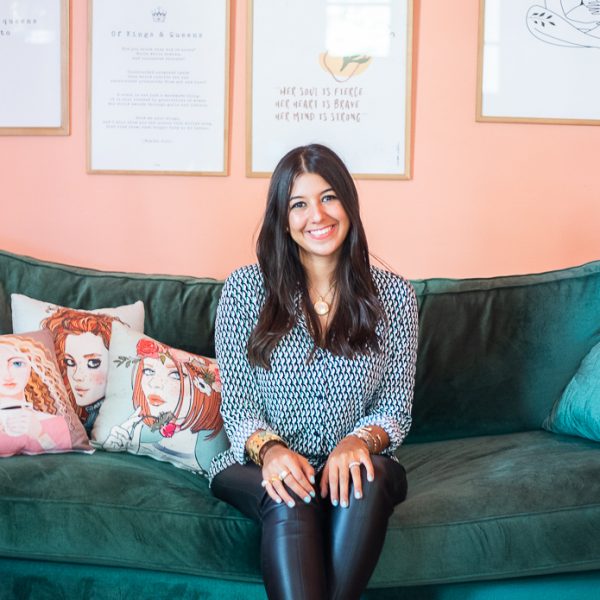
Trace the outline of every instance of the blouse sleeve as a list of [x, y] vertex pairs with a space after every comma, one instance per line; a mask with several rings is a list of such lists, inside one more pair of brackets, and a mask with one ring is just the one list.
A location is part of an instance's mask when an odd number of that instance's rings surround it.
[[233, 274], [225, 283], [217, 310], [215, 329], [215, 346], [222, 384], [222, 398], [221, 409], [225, 430], [230, 441], [235, 460], [244, 465], [248, 459], [245, 449], [247, 439], [258, 429], [272, 431], [266, 420], [254, 372], [247, 359], [247, 342], [255, 324], [248, 295], [249, 290], [241, 290]]
[[354, 431], [366, 426], [373, 425], [381, 427], [389, 435], [389, 445], [382, 453], [390, 455], [396, 451], [408, 433], [412, 422], [411, 415], [417, 355], [418, 321], [418, 312], [416, 296], [413, 287], [405, 280], [401, 280], [401, 287], [393, 286], [398, 293], [384, 301], [384, 305], [393, 307], [387, 313], [389, 324], [387, 333], [389, 340], [386, 345], [388, 355], [386, 368], [382, 379], [367, 407], [366, 415], [357, 422]]

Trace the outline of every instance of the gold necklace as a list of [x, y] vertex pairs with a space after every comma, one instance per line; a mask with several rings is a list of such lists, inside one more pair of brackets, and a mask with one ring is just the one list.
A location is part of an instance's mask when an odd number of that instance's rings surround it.
[[335, 281], [329, 288], [326, 293], [322, 295], [317, 292], [316, 293], [319, 299], [313, 304], [314, 309], [318, 316], [323, 316], [327, 315], [330, 311], [330, 304], [324, 299], [335, 286]]

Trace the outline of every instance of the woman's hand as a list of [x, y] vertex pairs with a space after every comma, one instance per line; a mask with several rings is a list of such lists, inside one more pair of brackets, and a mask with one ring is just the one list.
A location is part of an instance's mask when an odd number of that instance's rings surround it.
[[289, 507], [293, 507], [295, 503], [287, 488], [291, 490], [307, 504], [316, 495], [312, 485], [315, 481], [314, 469], [304, 457], [290, 450], [282, 444], [275, 444], [267, 449], [263, 457], [263, 465], [262, 469], [263, 485], [271, 498], [278, 503], [285, 502]]
[[374, 469], [367, 444], [356, 436], [350, 435], [341, 440], [329, 456], [324, 468], [321, 480], [321, 497], [326, 498], [329, 492], [332, 505], [336, 506], [340, 503], [342, 507], [347, 507], [349, 503], [349, 484], [351, 479], [354, 486], [355, 498], [360, 499], [363, 494], [361, 475], [361, 464], [366, 468], [367, 478], [371, 482], [374, 478]]

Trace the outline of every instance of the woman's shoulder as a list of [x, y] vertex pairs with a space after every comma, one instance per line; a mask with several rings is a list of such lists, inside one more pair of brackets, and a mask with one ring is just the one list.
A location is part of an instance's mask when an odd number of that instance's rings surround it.
[[260, 294], [264, 293], [264, 284], [262, 272], [258, 264], [255, 263], [237, 268], [226, 278], [223, 291], [224, 294], [238, 296], [244, 299], [257, 298]]
[[396, 303], [400, 300], [403, 301], [415, 299], [415, 292], [411, 283], [402, 276], [380, 268], [375, 266], [371, 266], [371, 274], [379, 295], [383, 302], [390, 301]]

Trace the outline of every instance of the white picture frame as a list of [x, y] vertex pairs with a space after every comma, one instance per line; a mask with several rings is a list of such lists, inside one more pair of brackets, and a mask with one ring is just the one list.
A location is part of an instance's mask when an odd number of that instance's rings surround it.
[[600, 125], [600, 85], [597, 75], [600, 71], [600, 4], [594, 0], [480, 0], [479, 50], [478, 54], [477, 121], [490, 121]]
[[68, 135], [70, 130], [69, 115], [69, 0], [0, 0], [0, 80], [2, 84], [0, 95], [0, 135]]
[[228, 172], [229, 127], [230, 0], [89, 0], [89, 53], [88, 172], [93, 173], [226, 176]]
[[387, 0], [383, 2], [348, 0], [302, 0], [251, 0], [248, 13], [246, 174], [250, 177], [268, 177], [281, 157], [291, 148], [313, 142], [326, 144], [339, 154], [355, 177], [370, 179], [407, 179], [411, 178], [412, 34], [413, 0]]

